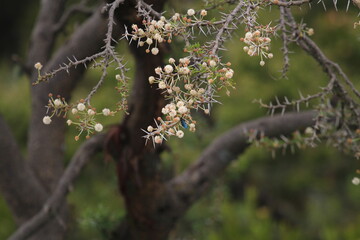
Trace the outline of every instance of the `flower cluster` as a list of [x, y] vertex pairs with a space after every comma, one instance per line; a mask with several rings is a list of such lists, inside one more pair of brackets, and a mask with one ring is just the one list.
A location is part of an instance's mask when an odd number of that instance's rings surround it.
[[[149, 126], [147, 130], [143, 130], [146, 134], [144, 137], [148, 140], [152, 138], [153, 143], [161, 143], [168, 136], [176, 135], [182, 137], [184, 133], [176, 134], [180, 127], [187, 128], [191, 131], [195, 131], [196, 122], [191, 118], [191, 109], [202, 110], [206, 114], [210, 114], [212, 104], [218, 102], [214, 98], [214, 93], [224, 87], [227, 89], [227, 94], [229, 94], [229, 87], [234, 88], [232, 80], [234, 72], [230, 67], [231, 63], [221, 64], [217, 58], [205, 57], [201, 61], [197, 61], [189, 55], [188, 57], [180, 58], [177, 64], [175, 59], [170, 58], [167, 65], [162, 68], [158, 66], [155, 70], [156, 76], [150, 76], [148, 80], [150, 84], [154, 85], [165, 94], [166, 99], [170, 101], [162, 110], [162, 114], [164, 114], [164, 119], [159, 117], [155, 128]], [[198, 56], [202, 54], [202, 50], [198, 48], [196, 52]], [[189, 47], [187, 52], [192, 53], [193, 48]]]
[[159, 20], [142, 20], [143, 27], [139, 27], [137, 24], [133, 24], [131, 33], [125, 33], [125, 37], [133, 41], [137, 41], [137, 45], [140, 47], [147, 46], [145, 51], [154, 55], [158, 55], [159, 51], [158, 45], [164, 42], [171, 43], [174, 36], [179, 35], [185, 32], [187, 28], [199, 23], [207, 14], [207, 10], [201, 10], [199, 14], [201, 16], [198, 18], [196, 17], [196, 13], [194, 9], [188, 9], [187, 14], [182, 16], [179, 13], [175, 13], [171, 18], [167, 19], [162, 15]]
[[239, 40], [243, 42], [248, 46], [244, 46], [243, 50], [250, 56], [260, 56], [260, 66], [264, 66], [265, 64], [264, 58], [269, 58], [269, 59], [273, 58], [273, 53], [269, 52], [270, 51], [270, 47], [271, 39], [269, 36], [273, 34], [275, 29], [276, 28], [270, 27], [269, 25], [265, 26], [261, 26], [257, 27], [254, 31], [250, 31], [246, 32], [244, 37]]
[[48, 125], [49, 124], [52, 122], [52, 117], [56, 116], [60, 117], [59, 116], [63, 115], [63, 117], [66, 117], [67, 112], [69, 109], [70, 108], [65, 99], [58, 95], [54, 100], [53, 96], [54, 95], [50, 93], [49, 95], [49, 99], [48, 104], [46, 107], [47, 109], [46, 114], [47, 114], [43, 119], [43, 123]]

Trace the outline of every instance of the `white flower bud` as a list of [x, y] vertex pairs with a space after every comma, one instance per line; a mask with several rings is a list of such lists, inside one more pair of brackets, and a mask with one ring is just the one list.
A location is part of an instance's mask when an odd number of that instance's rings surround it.
[[207, 11], [203, 9], [202, 11], [201, 9], [200, 15], [203, 16], [203, 17], [207, 15]]
[[83, 103], [79, 103], [77, 106], [77, 109], [80, 111], [84, 111], [86, 107]]
[[148, 133], [149, 132], [151, 132], [155, 129], [153, 127], [149, 125], [147, 128]]
[[61, 106], [62, 105], [62, 101], [59, 99], [55, 99], [54, 101], [54, 105], [57, 107]]
[[88, 115], [92, 116], [96, 114], [94, 110], [90, 109], [89, 108], [87, 112], [88, 114]]
[[69, 127], [72, 123], [72, 120], [68, 119], [70, 120], [66, 120], [68, 121], [66, 122]]
[[178, 101], [176, 105], [179, 109], [180, 107], [185, 105], [183, 101]]
[[157, 67], [156, 69], [155, 67], [155, 73], [159, 75], [162, 73], [162, 68], [161, 67]]
[[215, 67], [217, 65], [216, 61], [212, 60], [210, 60], [209, 64], [211, 67]]
[[233, 72], [232, 71], [228, 71], [225, 73], [225, 77], [229, 79], [233, 77]]
[[167, 108], [162, 108], [162, 113], [165, 115], [169, 113], [169, 109]]
[[183, 106], [179, 107], [178, 111], [180, 114], [184, 114], [188, 111], [187, 107]]
[[49, 116], [45, 116], [43, 119], [43, 123], [47, 125], [49, 125], [52, 121], [50, 117]]
[[193, 16], [195, 14], [195, 10], [193, 9], [188, 9], [187, 12], [188, 17], [189, 16]]
[[95, 131], [100, 132], [103, 130], [103, 125], [99, 123], [97, 123], [97, 125], [96, 123], [94, 127]]
[[260, 62], [260, 66], [264, 66], [265, 65], [265, 61], [261, 60]]
[[169, 62], [170, 64], [174, 64], [175, 63], [175, 59], [173, 58], [169, 58]]
[[175, 21], [179, 20], [180, 18], [180, 14], [179, 13], [175, 13], [172, 17], [172, 20]]
[[153, 41], [151, 38], [147, 38], [146, 41], [147, 44], [150, 45], [154, 42]]
[[71, 110], [72, 114], [77, 114], [78, 112], [79, 111], [75, 108], [74, 108]]
[[169, 113], [169, 114], [171, 117], [175, 117], [177, 115], [176, 110], [172, 109]]
[[269, 53], [268, 56], [269, 59], [272, 59], [273, 58], [273, 54], [271, 53]]
[[34, 64], [34, 66], [37, 70], [41, 70], [43, 66], [40, 62], [38, 62]]
[[360, 183], [360, 178], [356, 177], [355, 176], [352, 180], [352, 183], [355, 185], [359, 185]]
[[176, 136], [179, 138], [183, 138], [184, 134], [185, 133], [181, 130], [179, 130], [176, 132]]
[[157, 48], [153, 48], [152, 47], [151, 52], [153, 55], [157, 55], [159, 53], [159, 49]]
[[158, 84], [158, 87], [161, 89], [165, 89], [166, 87], [166, 83], [164, 81], [160, 81]]
[[153, 76], [150, 76], [148, 79], [149, 83], [152, 84], [154, 83], [155, 79]]
[[164, 71], [169, 74], [173, 72], [173, 67], [171, 65], [167, 65], [164, 67]]
[[254, 35], [250, 32], [247, 32], [245, 35], [246, 40], [247, 39], [251, 39], [253, 36]]
[[158, 144], [161, 144], [163, 140], [162, 139], [161, 137], [157, 135], [157, 136], [154, 137], [154, 142]]
[[105, 116], [109, 116], [111, 113], [110, 109], [106, 108], [105, 107], [102, 111], [103, 115]]

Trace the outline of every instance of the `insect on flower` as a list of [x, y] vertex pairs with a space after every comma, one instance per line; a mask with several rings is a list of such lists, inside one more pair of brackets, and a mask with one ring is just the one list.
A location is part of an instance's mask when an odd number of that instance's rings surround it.
[[182, 118], [180, 120], [182, 127], [184, 127], [186, 129], [190, 128], [189, 127], [185, 120]]

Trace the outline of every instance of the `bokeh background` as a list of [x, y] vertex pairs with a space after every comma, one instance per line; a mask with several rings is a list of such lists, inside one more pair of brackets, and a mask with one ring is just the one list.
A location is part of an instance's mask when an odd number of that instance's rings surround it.
[[[355, 240], [360, 239], [360, 187], [353, 185], [351, 181], [360, 165], [358, 160], [335, 149], [324, 141], [317, 148], [297, 149], [294, 154], [277, 152], [275, 159], [267, 149], [251, 147], [231, 165], [209, 193], [190, 209], [171, 234], [171, 239], [207, 239], [211, 240], [254, 239], [272, 239]], [[171, 150], [163, 153], [164, 167], [170, 176], [180, 172], [198, 157], [203, 149], [218, 135], [235, 125], [268, 114], [252, 101], [259, 98], [268, 103], [276, 97], [299, 98], [299, 91], [305, 95], [317, 92], [328, 81], [318, 64], [294, 45], [291, 46], [291, 67], [286, 79], [281, 78], [282, 60], [280, 38], [274, 39], [272, 49], [275, 57], [260, 68], [258, 58], [247, 56], [242, 49], [243, 45], [238, 39], [245, 33], [241, 26], [227, 46], [230, 51], [224, 52], [224, 59], [231, 61], [235, 74], [237, 89], [228, 97], [224, 94], [219, 98], [222, 104], [215, 106], [210, 118], [205, 118], [199, 114], [197, 118], [199, 125], [196, 133], [186, 133], [184, 139], [172, 139], [169, 143]], [[38, 2], [23, 0], [20, 5], [17, 1], [2, 1], [1, 27], [5, 32], [0, 39], [0, 112], [9, 124], [25, 154], [26, 148], [28, 120], [31, 110], [30, 105], [29, 82], [20, 65], [26, 57], [30, 34], [38, 9]], [[106, 239], [106, 232], [124, 216], [121, 197], [118, 193], [114, 165], [111, 161], [105, 161], [103, 155], [99, 155], [90, 162], [74, 185], [74, 190], [69, 196], [73, 218], [67, 239], [73, 240], [92, 239]], [[352, 6], [346, 13], [346, 1], [338, 4], [338, 12], [328, 0], [327, 11], [320, 5], [314, 4], [311, 9], [307, 7], [295, 10], [297, 18], [316, 30], [312, 38], [331, 59], [337, 61], [353, 81], [359, 87], [360, 41], [360, 29], [353, 29], [353, 23], [358, 20], [358, 9]], [[109, 106], [118, 98], [113, 80], [116, 72], [111, 70], [108, 80], [94, 98], [93, 102], [98, 109]], [[16, 227], [4, 200], [0, 194], [0, 239], [6, 239]], [[97, 70], [89, 70], [72, 99], [83, 98], [101, 76]], [[190, 7], [201, 9], [202, 1], [170, 1], [166, 8], [170, 16], [174, 7], [179, 13]], [[81, 143], [73, 141], [76, 131], [69, 127], [66, 145], [67, 161]], [[278, 11], [274, 8], [261, 11], [259, 22], [276, 24]], [[75, 15], [66, 30], [60, 37], [59, 44], [65, 41], [83, 17]], [[178, 58], [183, 56], [181, 42], [173, 42], [171, 57]], [[129, 68], [134, 64], [127, 49], [127, 44], [123, 41], [117, 50], [127, 56]], [[119, 123], [121, 115], [110, 119], [103, 119], [107, 126]], [[129, 76], [135, 74], [130, 71]], [[224, 8], [217, 11], [228, 10]]]

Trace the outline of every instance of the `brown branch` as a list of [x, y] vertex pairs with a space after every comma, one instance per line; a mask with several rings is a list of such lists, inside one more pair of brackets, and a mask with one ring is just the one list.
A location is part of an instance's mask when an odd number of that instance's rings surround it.
[[17, 223], [19, 224], [25, 221], [36, 213], [41, 207], [48, 196], [31, 171], [21, 155], [21, 152], [9, 128], [0, 115], [0, 189], [7, 203], [10, 208]]
[[299, 113], [289, 113], [282, 115], [277, 115], [273, 117], [266, 117], [238, 125], [213, 141], [196, 162], [181, 174], [169, 182], [168, 187], [169, 191], [174, 193], [174, 198], [179, 204], [175, 210], [180, 215], [207, 191], [211, 185], [218, 176], [223, 173], [226, 167], [242, 153], [244, 152], [249, 145], [248, 141], [249, 137], [246, 132], [252, 130], [264, 133], [265, 136], [272, 137], [279, 137], [282, 135], [287, 135], [297, 130], [300, 130], [313, 125], [316, 112], [311, 111]]
[[284, 7], [296, 6], [300, 6], [304, 4], [309, 3], [309, 4], [313, 1], [311, 0], [295, 0], [284, 2], [286, 1], [272, 0], [271, 3], [271, 4]]
[[50, 197], [46, 202], [40, 211], [28, 221], [18, 228], [17, 231], [10, 236], [9, 240], [23, 240], [29, 237], [38, 230], [52, 218], [56, 216], [62, 206], [67, 195], [73, 183], [83, 168], [86, 164], [95, 154], [103, 149], [103, 146], [106, 135], [104, 134], [100, 134], [93, 137], [89, 140], [84, 143], [76, 152], [54, 191]]

